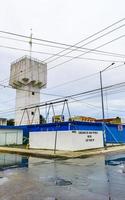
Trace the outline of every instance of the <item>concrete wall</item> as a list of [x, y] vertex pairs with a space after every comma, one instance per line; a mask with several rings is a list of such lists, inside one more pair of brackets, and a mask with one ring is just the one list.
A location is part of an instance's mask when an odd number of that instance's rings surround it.
[[[97, 148], [103, 147], [103, 135], [102, 131], [98, 131], [80, 130], [77, 130], [73, 131], [57, 131], [57, 138], [56, 149], [59, 150], [67, 150], [71, 151], [88, 149]], [[48, 131], [44, 132], [30, 132], [29, 139], [30, 148], [45, 149], [54, 149], [56, 138], [56, 131]]]
[[23, 143], [23, 130], [6, 129], [0, 129], [0, 144], [1, 146], [15, 144], [19, 145]]

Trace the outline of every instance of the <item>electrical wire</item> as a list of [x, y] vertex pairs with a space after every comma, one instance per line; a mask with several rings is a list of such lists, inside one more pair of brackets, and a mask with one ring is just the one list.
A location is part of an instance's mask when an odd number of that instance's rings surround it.
[[[92, 76], [93, 75], [98, 74], [96, 73], [90, 75], [89, 76], [83, 77], [81, 78], [87, 78]], [[59, 96], [61, 95], [48, 94], [45, 95], [55, 96]], [[122, 66], [120, 65], [115, 67], [114, 67], [110, 69], [107, 70], [112, 70], [114, 68]], [[9, 86], [1, 85], [4, 87], [8, 87]], [[10, 85], [9, 88], [11, 88]], [[92, 96], [91, 98], [93, 98]], [[42, 94], [43, 94], [43, 93], [42, 92]], [[95, 98], [95, 95], [94, 96]], [[96, 96], [97, 96], [97, 95], [96, 94]], [[88, 98], [87, 97], [87, 99], [88, 99]]]
[[[113, 26], [114, 26], [119, 23], [120, 23], [125, 20], [125, 18], [122, 19], [110, 25], [95, 33], [91, 35], [84, 39], [83, 39], [80, 41], [74, 44], [72, 47], [74, 47], [74, 45], [77, 45], [89, 39], [90, 39], [95, 36], [99, 34], [112, 27]], [[94, 40], [90, 41], [85, 44], [79, 47], [82, 47], [96, 40], [95, 38]], [[64, 50], [57, 53], [57, 55], [58, 55], [63, 52], [67, 50]], [[120, 28], [119, 26], [118, 28], [117, 28], [113, 30], [112, 31], [112, 32]], [[46, 61], [51, 58], [53, 57], [49, 57], [49, 58], [44, 61]], [[66, 49], [69, 50], [72, 48], [70, 47], [68, 48]], [[75, 50], [70, 50], [72, 51], [68, 52], [68, 54], [73, 51]], [[100, 36], [101, 39], [101, 37], [105, 36], [105, 34], [102, 36]], [[123, 26], [122, 24], [121, 28]]]
[[[74, 97], [79, 96], [85, 95], [89, 93], [89, 94], [95, 92], [100, 91], [100, 88], [95, 88], [97, 89], [89, 90], [87, 91], [74, 94], [73, 94], [63, 97], [65, 99], [69, 99]], [[104, 92], [106, 89], [114, 88], [112, 87], [120, 86], [124, 84], [125, 84], [125, 82], [121, 82], [121, 83], [114, 84], [107, 86], [103, 87]], [[52, 102], [55, 101], [60, 100], [63, 98], [59, 98], [57, 99], [53, 99]], [[38, 106], [39, 108], [40, 105], [41, 104], [37, 105], [34, 107]], [[32, 107], [27, 107], [30, 108], [34, 108]]]
[[[82, 77], [78, 79], [72, 80], [74, 81], [70, 81], [70, 83], [73, 82], [83, 79], [93, 76], [99, 73], [97, 72], [98, 73], [94, 73], [90, 75]], [[43, 92], [41, 93], [42, 92], [37, 92], [35, 93], [40, 93], [45, 95], [54, 96], [59, 96], [57, 97], [61, 96], [61, 97], [63, 96], [59, 95], [44, 93]], [[11, 88], [12, 90], [12, 87], [11, 86], [7, 86], [7, 85], [0, 84], [0, 86], [1, 86], [5, 88]], [[20, 88], [20, 90], [24, 91], [33, 92], [35, 92], [31, 90], [31, 91], [23, 89]], [[115, 67], [112, 68], [107, 70], [107, 71], [112, 69], [115, 68], [116, 68], [116, 67]], [[117, 67], [118, 68], [119, 67], [123, 65], [120, 65], [118, 66]], [[69, 85], [69, 82], [68, 83]]]
[[[18, 110], [22, 109], [26, 107], [20, 107], [17, 109], [13, 109], [15, 110], [10, 109], [6, 111], [2, 112], [0, 110], [0, 114], [13, 112], [16, 111], [20, 111]], [[76, 97], [74, 98], [75, 97], [71, 97], [71, 102], [70, 100], [69, 104], [77, 102], [81, 102], [86, 99], [82, 98], [84, 99], [76, 99]], [[94, 107], [96, 109], [101, 109], [101, 107], [100, 106], [96, 106], [92, 104], [83, 102], [84, 103], [89, 106], [92, 107]], [[123, 112], [125, 111], [121, 110], [116, 109], [118, 110], [115, 109], [111, 109], [110, 107], [110, 110], [115, 111]], [[52, 102], [50, 101], [46, 101], [48, 102], [44, 102], [47, 103]], [[59, 107], [61, 105], [60, 103]], [[111, 92], [110, 95], [112, 94]], [[37, 106], [38, 108], [38, 103]]]
[[[87, 40], [87, 39], [99, 34], [99, 33], [103, 32], [103, 31], [108, 29], [109, 28], [110, 28], [115, 25], [119, 23], [120, 23], [120, 22], [125, 20], [125, 18], [122, 19], [109, 26], [94, 34], [83, 40], [82, 41], [82, 42]], [[117, 30], [122, 27], [125, 26], [125, 24], [122, 25], [112, 30], [107, 33], [106, 33], [99, 37], [89, 42], [90, 43], [96, 40], [96, 39], [100, 39], [99, 38], [104, 36], [112, 32]], [[0, 32], [13, 35], [22, 37], [29, 38], [28, 36], [21, 35], [17, 34], [4, 31], [0, 31]], [[81, 43], [81, 41], [77, 43], [77, 44]], [[51, 67], [53, 68], [57, 67], [56, 65], [55, 67]], [[64, 64], [65, 62], [61, 63]], [[94, 50], [89, 50], [92, 51]], [[75, 57], [76, 58], [79, 56]], [[34, 39], [33, 37], [32, 39]], [[85, 43], [84, 45], [86, 45]], [[15, 47], [14, 49], [16, 49]], [[87, 51], [86, 53], [88, 53]], [[74, 59], [73, 57], [72, 59]], [[69, 61], [65, 61], [67, 62]], [[58, 66], [61, 64], [60, 62], [60, 64]]]
[[[91, 52], [93, 50], [91, 50], [87, 52], [74, 57], [75, 58], [70, 59], [56, 65], [49, 68], [48, 70], [50, 70], [60, 66], [73, 60], [74, 59], [75, 59], [86, 54]], [[125, 37], [125, 35], [118, 37], [108, 42], [96, 47], [97, 48], [92, 49], [95, 50], [101, 48], [117, 40], [123, 38], [121, 37]]]
[[[96, 50], [97, 48], [100, 48], [110, 43], [122, 38], [122, 37], [125, 37], [125, 35], [119, 37], [114, 39], [97, 47], [96, 47]], [[74, 57], [67, 61], [65, 61], [54, 66], [49, 68], [48, 70], [54, 69], [52, 69], [65, 63], [67, 63], [69, 61], [73, 60], [73, 59], [78, 58], [79, 56]], [[113, 61], [113, 62], [122, 62], [122, 61]], [[109, 60], [107, 62], [110, 62], [111, 60]], [[90, 52], [86, 52], [85, 54]], [[85, 58], [85, 59], [89, 59], [89, 58]], [[81, 56], [81, 55], [84, 55], [84, 54], [79, 55]], [[101, 61], [104, 61], [104, 60], [101, 60]], [[17, 73], [16, 76], [17, 76]], [[84, 59], [84, 58], [83, 58]], [[91, 58], [90, 58], [91, 59]], [[95, 59], [94, 60], [95, 60]], [[24, 73], [24, 72], [23, 72]]]
[[[90, 74], [90, 75], [79, 77], [81, 78], [70, 80], [72, 81], [67, 81], [61, 84], [58, 84], [52, 87], [48, 88], [47, 89], [47, 90], [54, 89], [58, 87], [60, 87], [68, 84], [72, 84], [72, 83], [80, 81], [84, 79], [92, 77], [98, 74], [99, 74], [99, 70], [98, 72]], [[120, 67], [125, 66], [125, 63], [108, 69], [106, 70], [109, 71]]]
[[[120, 54], [112, 52], [102, 51], [96, 50], [92, 52], [93, 54], [109, 56], [116, 57], [124, 58], [125, 56], [124, 54]], [[38, 45], [50, 47], [62, 49], [66, 50], [66, 48], [64, 47], [53, 45], [41, 43], [32, 42], [33, 44]], [[28, 41], [22, 40], [14, 38], [2, 36], [0, 36], [0, 38], [2, 38], [11, 40], [16, 41], [23, 42], [28, 44], [30, 42]], [[75, 50], [75, 51], [84, 52], [90, 50], [91, 50], [93, 49], [80, 47], [78, 46], [74, 46]], [[43, 52], [43, 54], [51, 55], [55, 56], [55, 54], [50, 54], [47, 52]], [[64, 44], [67, 46], [72, 48], [73, 45], [69, 44]], [[58, 55], [58, 57], [61, 57], [61, 55]], [[62, 45], [64, 45], [63, 43]], [[61, 43], [60, 44], [61, 46]]]
[[[123, 37], [123, 36], [122, 35], [122, 37]], [[108, 41], [108, 43], [109, 43], [109, 42]], [[50, 94], [49, 93], [49, 95], [50, 95]]]
[[[125, 21], [125, 18], [123, 18], [119, 20], [106, 27], [90, 36], [82, 40], [86, 40], [91, 38], [104, 31], [112, 27], [113, 26], [114, 26], [124, 21]], [[28, 36], [24, 35], [11, 32], [7, 31], [0, 30], [0, 33], [6, 34], [18, 37], [27, 38], [25, 39], [30, 39], [30, 36]], [[68, 45], [66, 44], [65, 44], [49, 40], [47, 40], [39, 38], [32, 37], [32, 40], [40, 41], [53, 44], [62, 45]]]
[[[99, 39], [100, 39], [105, 36], [121, 28], [125, 26], [125, 24], [124, 24], [120, 26], [102, 35], [88, 42], [81, 46], [82, 47], [83, 47], [96, 41]], [[91, 52], [94, 50], [92, 49], [87, 52], [80, 54], [79, 56], [85, 55], [86, 53]], [[62, 55], [64, 56], [76, 50], [74, 49], [72, 50], [71, 51], [64, 54]], [[56, 59], [51, 60], [48, 62], [46, 63], [50, 63], [58, 59], [59, 58], [54, 58]], [[46, 62], [48, 60], [46, 59], [42, 61]], [[96, 48], [93, 49], [96, 50]], [[125, 36], [125, 35], [124, 34], [124, 36]], [[58, 55], [58, 54], [57, 53], [57, 55]], [[77, 56], [76, 55], [76, 57], [77, 57]]]
[[[89, 58], [79, 57], [79, 59], [88, 60], [96, 61], [107, 62], [123, 63], [123, 61], [117, 60], [111, 60], [101, 59]], [[25, 51], [22, 49], [16, 48], [5, 46], [1, 46], [3, 47], [18, 50], [16, 49], [23, 51]], [[0, 83], [4, 83], [8, 82], [9, 78], [8, 78], [1, 80]], [[13, 79], [15, 77], [19, 77], [17, 76], [21, 74], [19, 73], [15, 74], [17, 75], [13, 75]], [[74, 58], [76, 57], [69, 56], [67, 57]], [[47, 54], [45, 52], [40, 52], [38, 53], [42, 53]], [[27, 51], [29, 52], [29, 50], [26, 50]], [[31, 51], [34, 52], [36, 51]], [[25, 73], [24, 71], [23, 73]]]

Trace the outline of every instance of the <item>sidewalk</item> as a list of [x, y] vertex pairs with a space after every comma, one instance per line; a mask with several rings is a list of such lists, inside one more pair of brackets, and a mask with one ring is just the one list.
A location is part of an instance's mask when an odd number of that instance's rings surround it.
[[53, 150], [45, 150], [29, 149], [8, 147], [0, 147], [0, 152], [9, 153], [14, 153], [23, 155], [36, 157], [49, 158], [58, 158], [62, 159], [77, 158], [83, 158], [95, 155], [104, 154], [111, 152], [124, 151], [125, 151], [125, 145], [122, 145], [118, 146], [108, 146], [106, 150], [103, 148], [99, 149], [95, 149], [79, 151], [71, 152], [73, 151], [56, 151], [55, 155]]

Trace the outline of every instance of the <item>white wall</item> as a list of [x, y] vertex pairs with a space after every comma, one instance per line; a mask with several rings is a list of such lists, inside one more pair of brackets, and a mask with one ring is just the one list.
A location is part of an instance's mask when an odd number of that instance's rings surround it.
[[17, 144], [22, 144], [23, 142], [23, 130], [8, 129], [0, 129], [0, 145], [4, 145]]
[[[94, 148], [98, 148], [103, 147], [103, 135], [102, 131], [91, 131], [87, 130], [89, 131], [74, 131], [58, 131], [57, 134], [57, 142], [56, 146], [57, 150], [73, 150], [71, 151], [79, 150], [90, 149]], [[45, 149], [54, 149], [55, 141], [56, 131], [49, 131], [47, 132], [30, 132], [29, 136], [29, 140], [30, 148]]]

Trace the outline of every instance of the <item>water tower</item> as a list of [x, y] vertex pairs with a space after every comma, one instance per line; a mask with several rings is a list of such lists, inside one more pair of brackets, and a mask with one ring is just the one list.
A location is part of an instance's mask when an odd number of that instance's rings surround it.
[[[26, 56], [24, 56], [11, 64], [10, 78], [9, 85], [16, 89], [16, 108], [15, 125], [22, 125], [35, 124], [39, 124], [40, 120], [40, 113], [38, 108], [36, 111], [36, 108], [27, 109], [29, 106], [34, 105], [38, 105], [40, 102], [40, 91], [41, 89], [46, 87], [47, 81], [47, 65], [36, 59]], [[25, 109], [23, 110], [22, 108], [27, 108]]]

